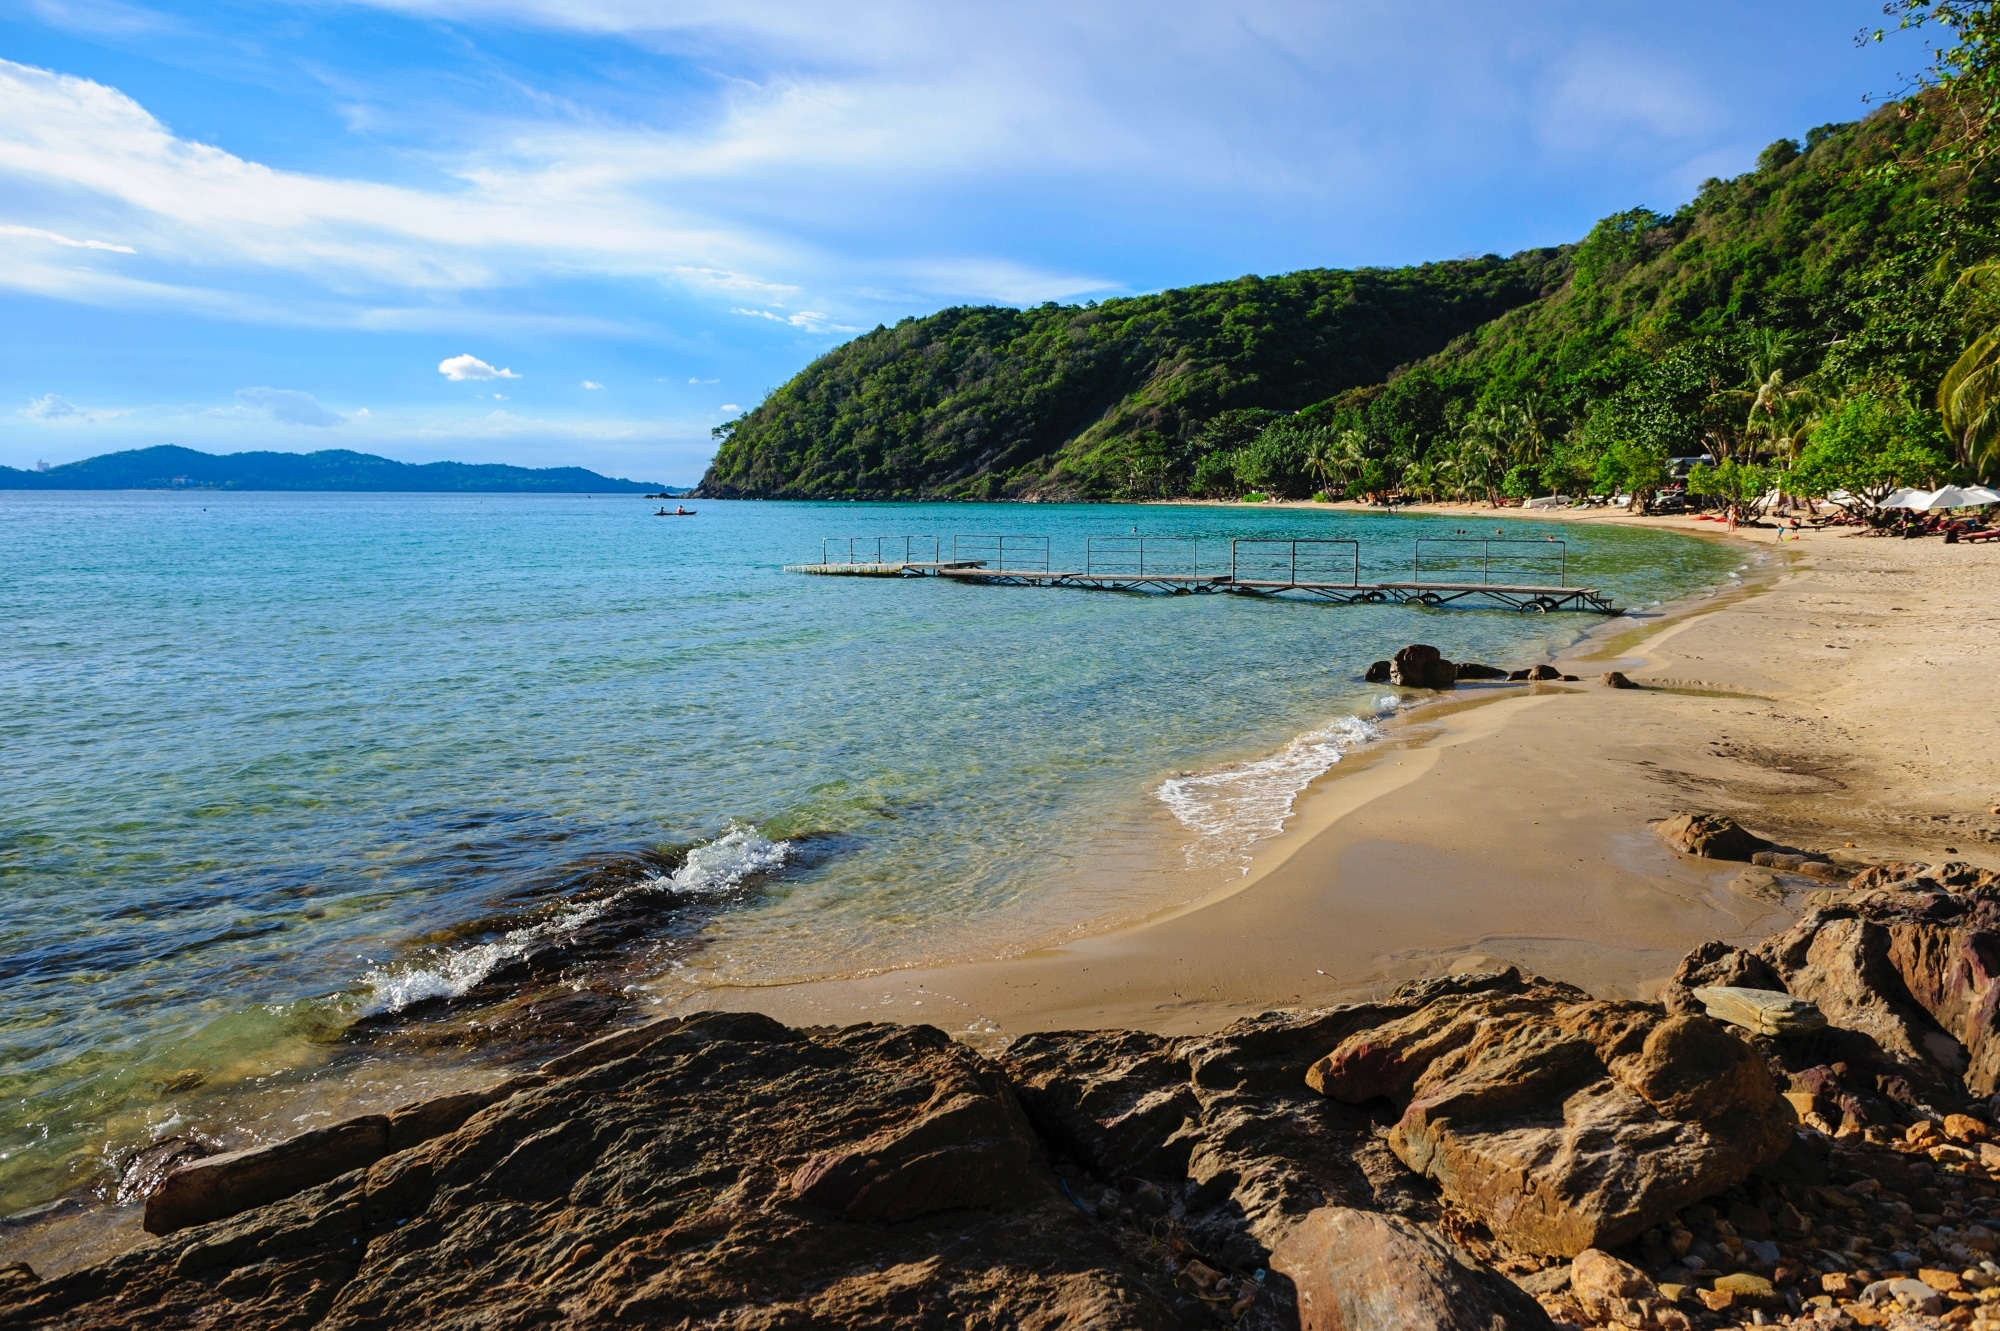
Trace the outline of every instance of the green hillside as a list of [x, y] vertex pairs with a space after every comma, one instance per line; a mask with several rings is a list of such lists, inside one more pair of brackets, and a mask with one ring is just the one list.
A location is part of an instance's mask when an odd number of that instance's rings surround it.
[[1667, 479], [1670, 458], [1706, 454], [1721, 460], [1696, 485], [1737, 498], [1785, 473], [1796, 491], [1991, 473], [2000, 426], [2000, 343], [1994, 348], [1993, 405], [1944, 427], [1936, 407], [1939, 380], [1983, 328], [2000, 325], [2000, 268], [1986, 284], [1957, 280], [1966, 269], [2000, 253], [1991, 112], [1982, 47], [1961, 44], [1920, 95], [1853, 124], [1823, 126], [1767, 148], [1753, 172], [1708, 183], [1673, 215], [1637, 209], [1605, 219], [1575, 245], [1401, 270], [1316, 271], [1214, 284], [1082, 307], [958, 308], [873, 331], [821, 357], [755, 409], [722, 429], [703, 493], [761, 497], [921, 497], [1125, 499], [1193, 494], [1408, 493], [1492, 498], [1555, 491], [1648, 493]]
[[1200, 428], [1224, 410], [1250, 408], [1286, 410], [1380, 379], [1396, 367], [1440, 350], [1453, 338], [1539, 296], [1563, 279], [1565, 268], [1553, 251], [1394, 270], [1315, 270], [1269, 279], [1255, 277], [1086, 306], [956, 308], [868, 333], [825, 355], [731, 426], [702, 485], [704, 494], [770, 497], [942, 495], [987, 498], [1040, 494], [1110, 495], [1136, 487], [1152, 492], [1189, 480]]

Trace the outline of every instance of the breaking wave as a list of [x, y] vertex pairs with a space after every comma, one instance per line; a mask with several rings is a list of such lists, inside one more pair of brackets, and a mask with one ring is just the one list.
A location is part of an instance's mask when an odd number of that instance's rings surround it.
[[[1180, 823], [1196, 835], [1186, 852], [1189, 864], [1220, 864], [1236, 858], [1247, 873], [1251, 845], [1281, 831], [1299, 795], [1309, 784], [1341, 760], [1346, 751], [1381, 736], [1374, 719], [1349, 715], [1295, 738], [1281, 750], [1267, 757], [1210, 772], [1177, 775], [1162, 783], [1155, 793]], [[1393, 714], [1399, 699], [1386, 695], [1376, 701], [1375, 719]]]
[[447, 949], [416, 960], [371, 970], [361, 978], [360, 1016], [390, 1014], [426, 1000], [460, 998], [500, 967], [548, 946], [558, 945], [636, 893], [667, 892], [690, 897], [720, 898], [754, 877], [782, 869], [793, 851], [790, 841], [771, 841], [749, 826], [734, 825], [720, 837], [691, 849], [680, 866], [669, 873], [650, 876], [629, 887], [599, 899], [569, 905], [552, 918], [517, 928], [488, 941]]

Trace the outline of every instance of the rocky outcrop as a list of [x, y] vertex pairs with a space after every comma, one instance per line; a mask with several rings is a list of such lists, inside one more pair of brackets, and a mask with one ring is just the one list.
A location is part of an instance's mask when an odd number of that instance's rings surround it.
[[1272, 1256], [1271, 1269], [1290, 1279], [1295, 1289], [1300, 1331], [1537, 1331], [1554, 1325], [1537, 1302], [1512, 1283], [1479, 1265], [1474, 1259], [1401, 1218], [1347, 1208], [1330, 1207], [1313, 1211], [1292, 1229]]
[[1453, 662], [1443, 659], [1437, 647], [1423, 644], [1411, 644], [1399, 650], [1391, 662], [1390, 681], [1398, 686], [1414, 688], [1447, 689], [1454, 687], [1458, 670]]
[[1670, 1331], [1787, 1313], [1820, 1296], [1865, 1322], [1871, 1311], [2000, 1301], [1999, 1143], [1990, 1108], [1966, 1092], [1994, 1051], [1989, 957], [2000, 890], [1956, 867], [1921, 886], [1857, 895], [1750, 949], [1712, 942], [1690, 952], [1656, 1004], [1607, 1001], [1511, 970], [1413, 982], [1374, 1002], [1261, 1015], [1195, 1038], [1109, 1031], [1028, 1034], [989, 1058], [923, 1026], [793, 1030], [756, 1015], [706, 1014], [617, 1030], [490, 1091], [433, 1100], [228, 1158], [170, 1138], [128, 1163], [129, 1196], [186, 1226], [107, 1264], [43, 1282], [21, 1266], [0, 1269], [0, 1324], [35, 1328], [650, 1325], [801, 1327], [1525, 1327], [1561, 1322]]
[[269, 1145], [205, 1157], [191, 1151], [175, 1156], [174, 1166], [149, 1181], [129, 1167], [121, 1181], [145, 1199], [144, 1229], [161, 1236], [198, 1224], [222, 1219], [294, 1194], [456, 1129], [477, 1112], [542, 1078], [517, 1078], [489, 1091], [459, 1093], [401, 1107], [390, 1114], [361, 1116]]
[[[753, 1015], [715, 1014], [655, 1029], [622, 1055], [510, 1095], [448, 1133], [270, 1205], [175, 1234], [102, 1267], [0, 1293], [0, 1322], [17, 1327], [307, 1327], [756, 1325], [761, 1327], [998, 1325], [1155, 1328], [1213, 1325], [1204, 1302], [1180, 1285], [1165, 1253], [1140, 1262], [1121, 1247], [1119, 1226], [1095, 1223], [1069, 1200], [998, 1066], [928, 1027], [868, 1026], [808, 1034]], [[1277, 1288], [1250, 1294], [1239, 1325], [1283, 1325]]]
[[1812, 1000], [1835, 1026], [1865, 1038], [1867, 1055], [1891, 1065], [1922, 1087], [1948, 1089], [1958, 1085], [1984, 1096], [2000, 1090], [2000, 1041], [1995, 1032], [1995, 1010], [2000, 1001], [2000, 890], [1989, 886], [1965, 890], [1881, 891], [1817, 910], [1757, 949], [1790, 993]]
[[1483, 681], [1506, 680], [1510, 674], [1506, 669], [1480, 663], [1461, 662], [1455, 666], [1455, 678], [1459, 681]]
[[1655, 834], [1683, 853], [1705, 858], [1748, 862], [1756, 852], [1769, 848], [1770, 842], [1751, 833], [1726, 816], [1696, 813], [1682, 813], [1664, 820], [1655, 826]]
[[1448, 988], [1433, 985], [1434, 997], [1406, 1016], [1356, 1033], [1312, 1066], [1307, 1080], [1330, 1098], [1353, 1105], [1386, 1098], [1402, 1108], [1387, 1141], [1409, 1168], [1438, 1182], [1447, 1198], [1484, 1220], [1498, 1238], [1519, 1251], [1563, 1256], [1624, 1243], [1694, 1201], [1733, 1185], [1782, 1153], [1791, 1142], [1793, 1115], [1758, 1054], [1720, 1024], [1701, 1017], [1669, 1015], [1648, 1004], [1593, 1001], [1580, 991], [1507, 973]]

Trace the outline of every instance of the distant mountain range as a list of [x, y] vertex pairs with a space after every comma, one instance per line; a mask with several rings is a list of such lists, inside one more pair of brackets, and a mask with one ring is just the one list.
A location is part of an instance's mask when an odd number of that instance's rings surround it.
[[530, 469], [506, 465], [445, 462], [410, 464], [348, 450], [326, 450], [305, 454], [258, 451], [215, 456], [172, 444], [107, 454], [42, 470], [24, 470], [0, 466], [0, 489], [183, 489], [265, 491], [608, 493], [662, 492], [681, 495], [685, 490], [603, 475], [577, 467]]

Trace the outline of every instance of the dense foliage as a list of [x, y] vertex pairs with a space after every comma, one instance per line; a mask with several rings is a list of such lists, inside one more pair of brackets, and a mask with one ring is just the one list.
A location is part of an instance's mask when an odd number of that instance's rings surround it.
[[158, 489], [177, 488], [275, 491], [624, 493], [656, 488], [645, 483], [607, 477], [576, 467], [530, 469], [498, 464], [431, 463], [409, 464], [347, 450], [324, 450], [304, 455], [263, 451], [215, 456], [171, 444], [103, 455], [37, 472], [0, 466], [0, 489]]
[[1989, 152], [2000, 80], [1988, 58], [2000, 29], [1992, 3], [1897, 0], [1890, 15], [1945, 38], [1917, 88], [1863, 120], [1772, 143], [1751, 173], [1709, 182], [1673, 215], [1636, 208], [1602, 220], [1581, 242], [1556, 250], [1394, 271], [1316, 271], [1226, 283], [1080, 308], [958, 309], [880, 329], [830, 353], [729, 428], [703, 486], [708, 493], [768, 496], [1080, 497], [1414, 495], [1490, 499], [1556, 492], [1648, 496], [1700, 458], [1690, 488], [1746, 509], [1772, 491], [1882, 493], [1890, 486], [1992, 474], [2000, 463], [2000, 280], [2000, 167]]
[[959, 308], [877, 329], [823, 356], [729, 428], [702, 488], [708, 493], [768, 496], [882, 496], [1151, 495], [1183, 492], [1220, 416], [1245, 410], [1288, 411], [1346, 389], [1379, 381], [1397, 367], [1436, 352], [1454, 337], [1542, 294], [1564, 271], [1553, 251], [1384, 271], [1308, 271], [1270, 279], [1257, 277], [1081, 307]]

